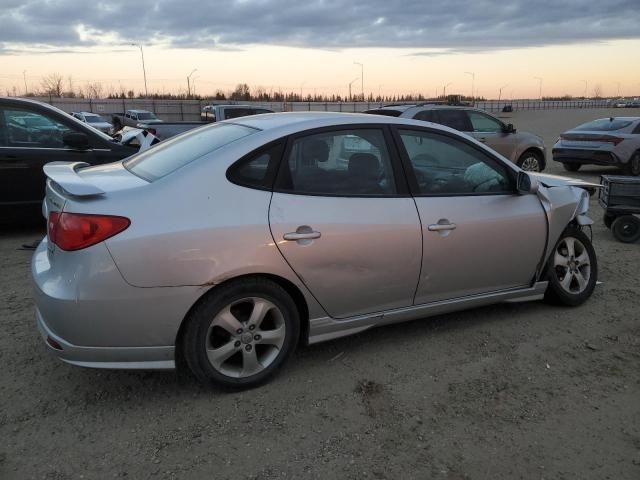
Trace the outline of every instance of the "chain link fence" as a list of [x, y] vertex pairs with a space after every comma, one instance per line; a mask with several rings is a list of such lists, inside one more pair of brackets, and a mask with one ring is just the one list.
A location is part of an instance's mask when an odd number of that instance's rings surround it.
[[[54, 105], [67, 113], [85, 111], [97, 113], [106, 117], [115, 114], [124, 114], [125, 110], [136, 109], [141, 109], [155, 112], [162, 119], [168, 121], [195, 121], [200, 120], [200, 112], [204, 106], [212, 104], [239, 104], [267, 108], [277, 112], [294, 111], [361, 112], [387, 104], [388, 102], [264, 102], [250, 101], [246, 102], [193, 100], [116, 99], [91, 99], [39, 97], [35, 99]], [[510, 106], [514, 111], [521, 110], [578, 109], [587, 108], [608, 108], [613, 106], [613, 101], [605, 99], [595, 100], [548, 101], [530, 100], [479, 101], [475, 103], [475, 107], [491, 112], [501, 112], [506, 107]]]

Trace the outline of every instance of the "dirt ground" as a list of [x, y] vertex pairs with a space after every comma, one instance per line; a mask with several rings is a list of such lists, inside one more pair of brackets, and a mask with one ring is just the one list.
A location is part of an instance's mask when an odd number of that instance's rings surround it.
[[[601, 209], [592, 198], [593, 233], [600, 264], [600, 285], [586, 305], [575, 309], [552, 307], [541, 302], [495, 306], [372, 330], [352, 337], [301, 349], [276, 379], [259, 389], [235, 394], [212, 391], [177, 373], [102, 371], [71, 367], [50, 356], [35, 329], [29, 280], [30, 251], [20, 250], [20, 245], [42, 235], [37, 230], [14, 229], [0, 233], [0, 363], [0, 479], [205, 478], [209, 479], [270, 478], [372, 479], [640, 479], [640, 244], [627, 245], [617, 242], [601, 223]], [[515, 112], [512, 121], [518, 128], [543, 134], [549, 148], [560, 132], [585, 120], [610, 114], [602, 110]], [[605, 170], [592, 166], [574, 175], [595, 180]], [[557, 165], [549, 165], [550, 173], [564, 173]]]

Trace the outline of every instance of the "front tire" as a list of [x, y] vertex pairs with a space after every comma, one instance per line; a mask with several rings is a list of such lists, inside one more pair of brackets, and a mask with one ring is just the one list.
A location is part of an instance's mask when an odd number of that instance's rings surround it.
[[524, 152], [518, 160], [517, 165], [520, 168], [525, 171], [536, 172], [540, 172], [543, 170], [544, 166], [542, 155], [534, 151], [531, 150]]
[[640, 219], [639, 219], [633, 215], [623, 215], [616, 218], [611, 225], [611, 229], [616, 239], [625, 243], [632, 243], [640, 239]]
[[570, 163], [564, 162], [563, 165], [564, 169], [570, 172], [574, 172], [578, 171], [581, 167], [581, 164], [577, 163]]
[[284, 364], [296, 347], [300, 330], [300, 320], [297, 307], [289, 294], [276, 283], [264, 278], [248, 278], [229, 282], [213, 291], [194, 308], [187, 319], [182, 347], [183, 354], [190, 369], [201, 382], [231, 389], [251, 388], [266, 382]]
[[547, 276], [549, 283], [545, 298], [551, 302], [569, 306], [578, 306], [585, 302], [591, 295], [596, 285], [598, 271], [595, 251], [590, 240], [581, 230], [570, 228], [563, 233], [554, 248], [547, 265]]

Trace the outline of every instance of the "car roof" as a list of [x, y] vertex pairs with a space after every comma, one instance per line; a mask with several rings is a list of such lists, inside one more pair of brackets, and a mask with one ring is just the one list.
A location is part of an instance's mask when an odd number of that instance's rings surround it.
[[[316, 128], [356, 124], [378, 124], [382, 125], [389, 124], [420, 126], [425, 126], [427, 122], [405, 118], [359, 113], [324, 112], [281, 112], [242, 117], [226, 121], [230, 123], [238, 124], [265, 131], [283, 130], [283, 135]], [[453, 132], [456, 131], [441, 125], [429, 124], [435, 128]]]
[[154, 113], [150, 111], [149, 110], [139, 109], [130, 109], [127, 111], [138, 113]]

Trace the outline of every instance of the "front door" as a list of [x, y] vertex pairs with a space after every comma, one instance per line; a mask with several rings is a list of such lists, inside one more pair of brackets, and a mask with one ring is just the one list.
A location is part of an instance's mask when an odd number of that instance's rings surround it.
[[419, 277], [422, 243], [420, 224], [414, 201], [408, 194], [397, 160], [392, 158], [386, 141], [388, 137], [382, 128], [355, 127], [341, 130], [327, 130], [291, 139], [281, 165], [269, 211], [269, 220], [274, 240], [286, 260], [331, 317], [340, 318], [392, 309], [411, 305]]
[[507, 158], [515, 161], [514, 156], [516, 144], [512, 133], [506, 133], [504, 124], [495, 118], [482, 112], [471, 110], [466, 111], [473, 129], [472, 136], [478, 140]]
[[547, 235], [546, 215], [537, 195], [517, 195], [510, 169], [497, 158], [492, 157], [469, 142], [438, 132], [398, 129], [397, 136], [410, 176], [410, 181], [422, 224], [424, 244], [421, 276], [415, 299], [415, 304], [420, 304], [522, 287], [530, 286], [543, 253]]

